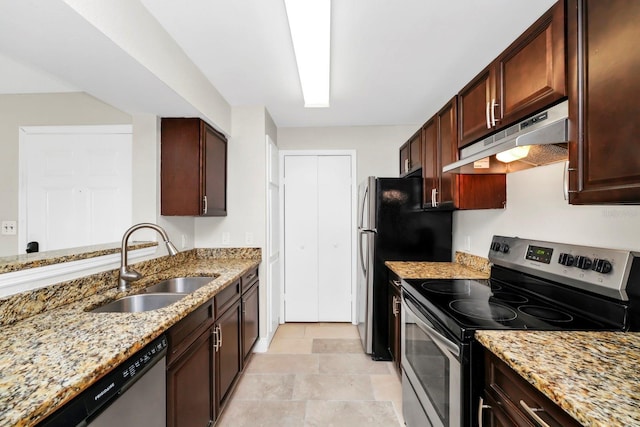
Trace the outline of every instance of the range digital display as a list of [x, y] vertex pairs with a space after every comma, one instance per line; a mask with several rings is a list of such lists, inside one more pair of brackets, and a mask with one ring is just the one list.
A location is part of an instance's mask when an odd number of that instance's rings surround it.
[[526, 259], [543, 263], [550, 264], [552, 256], [553, 250], [552, 248], [548, 248], [531, 245], [529, 245], [527, 250]]

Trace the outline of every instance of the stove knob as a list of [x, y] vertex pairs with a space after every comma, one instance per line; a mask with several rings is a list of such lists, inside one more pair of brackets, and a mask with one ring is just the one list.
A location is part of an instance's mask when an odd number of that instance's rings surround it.
[[593, 263], [592, 270], [593, 270], [600, 273], [606, 274], [612, 271], [612, 265], [609, 261], [602, 259], [595, 259]]
[[574, 258], [571, 254], [565, 253], [561, 253], [559, 257], [558, 262], [559, 263], [566, 266], [572, 266], [574, 262]]
[[506, 253], [508, 253], [510, 248], [508, 244], [506, 243], [504, 243], [501, 248], [501, 252]]
[[588, 257], [582, 256], [577, 256], [575, 259], [575, 266], [583, 270], [590, 269], [592, 265], [592, 261]]
[[491, 250], [496, 251], [500, 251], [502, 246], [499, 242], [492, 242], [491, 246]]

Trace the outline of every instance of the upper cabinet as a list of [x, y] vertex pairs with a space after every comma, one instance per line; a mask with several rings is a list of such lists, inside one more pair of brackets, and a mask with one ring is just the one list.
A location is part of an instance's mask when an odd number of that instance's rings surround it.
[[225, 216], [227, 212], [226, 192], [227, 162], [227, 141], [225, 137], [199, 118], [163, 118], [161, 124], [161, 215], [204, 216]]
[[459, 92], [459, 135], [458, 146], [462, 147], [470, 143], [511, 124], [561, 99], [566, 96], [565, 39], [565, 9], [564, 2], [560, 1], [547, 12], [483, 71]]
[[640, 143], [638, 143], [640, 106], [637, 96], [640, 92], [640, 49], [636, 48], [640, 36], [640, 2], [631, 0], [568, 0], [567, 19], [568, 48], [570, 141], [569, 154], [569, 202], [573, 204], [622, 203], [640, 203]]
[[422, 127], [423, 152], [424, 202], [425, 208], [436, 208], [440, 207], [460, 209], [474, 209], [503, 208], [506, 201], [506, 178], [504, 174], [463, 175], [442, 172], [442, 166], [454, 162], [458, 159], [457, 134], [458, 127], [457, 114], [457, 96], [450, 101]]
[[400, 176], [405, 176], [416, 171], [422, 167], [421, 160], [422, 162], [422, 144], [420, 131], [417, 131], [400, 149]]

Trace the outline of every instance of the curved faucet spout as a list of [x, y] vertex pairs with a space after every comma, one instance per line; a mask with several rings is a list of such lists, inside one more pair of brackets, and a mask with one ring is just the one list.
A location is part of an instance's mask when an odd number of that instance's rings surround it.
[[131, 234], [137, 230], [143, 228], [149, 228], [155, 230], [162, 236], [170, 256], [174, 256], [179, 252], [171, 242], [165, 230], [156, 224], [150, 223], [139, 223], [129, 228], [123, 235], [121, 247], [121, 260], [119, 272], [119, 288], [122, 292], [127, 289], [128, 283], [142, 278], [142, 275], [138, 272], [128, 267], [128, 251], [127, 253], [128, 240]]

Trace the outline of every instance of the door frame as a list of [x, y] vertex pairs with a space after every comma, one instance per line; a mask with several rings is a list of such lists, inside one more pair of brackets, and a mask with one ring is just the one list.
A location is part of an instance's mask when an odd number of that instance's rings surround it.
[[26, 156], [28, 136], [38, 134], [133, 134], [133, 125], [127, 124], [123, 125], [115, 124], [113, 125], [71, 125], [19, 126], [19, 155], [18, 200], [18, 249], [26, 247], [27, 239], [26, 231], [27, 199], [27, 180], [26, 176], [27, 160]]
[[280, 185], [279, 192], [280, 214], [280, 254], [281, 258], [280, 267], [281, 286], [280, 293], [280, 320], [281, 324], [285, 323], [285, 297], [284, 293], [285, 273], [285, 264], [286, 262], [284, 242], [285, 219], [284, 202], [284, 187], [287, 185], [284, 177], [284, 160], [286, 156], [349, 156], [351, 163], [351, 260], [351, 324], [357, 324], [356, 301], [357, 297], [356, 292], [357, 268], [356, 270], [357, 240], [357, 150], [279, 150], [279, 179]]

